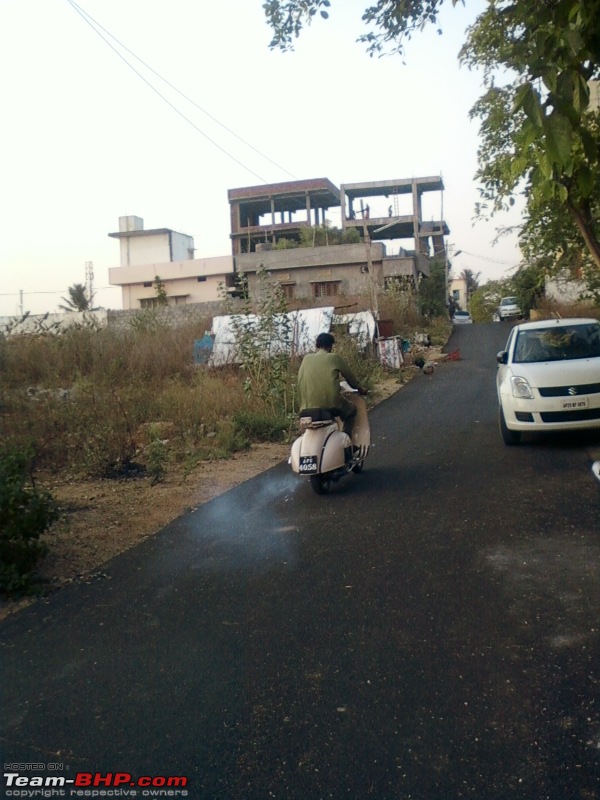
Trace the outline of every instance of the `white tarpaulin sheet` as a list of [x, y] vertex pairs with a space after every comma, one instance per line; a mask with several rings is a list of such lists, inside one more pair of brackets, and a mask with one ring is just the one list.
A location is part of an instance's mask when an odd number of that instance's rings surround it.
[[334, 315], [333, 322], [334, 325], [346, 325], [348, 334], [357, 339], [361, 347], [365, 347], [372, 342], [376, 334], [376, 319], [370, 311], [364, 311], [356, 313], [341, 315]]
[[275, 318], [273, 334], [269, 336], [262, 330], [259, 317], [255, 315], [228, 315], [213, 318], [212, 331], [214, 338], [213, 350], [209, 362], [210, 366], [220, 366], [237, 362], [241, 359], [236, 358], [236, 331], [242, 327], [256, 331], [256, 343], [263, 348], [265, 357], [284, 352], [293, 355], [302, 355], [313, 350], [317, 336], [322, 332], [330, 332], [333, 316], [333, 307], [296, 310]]

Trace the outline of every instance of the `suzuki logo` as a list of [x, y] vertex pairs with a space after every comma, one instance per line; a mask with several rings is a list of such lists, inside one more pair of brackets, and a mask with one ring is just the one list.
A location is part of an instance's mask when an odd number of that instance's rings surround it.
[[577, 387], [570, 387], [568, 390], [568, 394], [571, 396], [577, 395], [578, 391]]

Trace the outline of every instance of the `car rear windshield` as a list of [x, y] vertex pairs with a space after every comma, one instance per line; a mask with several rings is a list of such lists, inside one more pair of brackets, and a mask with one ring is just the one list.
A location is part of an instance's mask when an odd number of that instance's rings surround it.
[[600, 323], [578, 324], [557, 326], [520, 331], [517, 336], [515, 347], [514, 363], [529, 363], [533, 362], [567, 360], [595, 357], [600, 357]]

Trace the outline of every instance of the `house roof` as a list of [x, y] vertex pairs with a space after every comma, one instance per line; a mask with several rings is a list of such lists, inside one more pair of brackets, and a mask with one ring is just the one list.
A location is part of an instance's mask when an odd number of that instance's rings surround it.
[[[128, 238], [149, 236], [176, 233], [174, 230], [166, 228], [161, 228], [159, 229], [140, 230], [122, 231], [108, 233], [108, 237], [119, 238]], [[178, 235], [184, 235], [183, 233]]]

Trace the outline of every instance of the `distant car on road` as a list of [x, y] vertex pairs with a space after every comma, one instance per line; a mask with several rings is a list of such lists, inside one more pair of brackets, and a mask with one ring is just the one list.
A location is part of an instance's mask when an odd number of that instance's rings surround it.
[[465, 324], [472, 324], [473, 321], [468, 311], [456, 310], [452, 317], [452, 322], [454, 325]]
[[515, 319], [519, 319], [523, 317], [523, 314], [516, 297], [505, 297], [501, 299], [497, 312], [500, 321]]
[[570, 318], [522, 323], [513, 327], [504, 350], [498, 353], [497, 389], [501, 435], [506, 445], [519, 444], [522, 432], [533, 432], [600, 428], [600, 321], [590, 318]]

